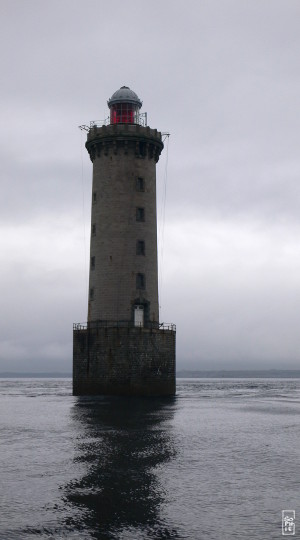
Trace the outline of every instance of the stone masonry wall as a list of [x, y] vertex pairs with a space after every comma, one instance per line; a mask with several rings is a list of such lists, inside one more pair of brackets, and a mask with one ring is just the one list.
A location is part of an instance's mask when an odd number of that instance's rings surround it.
[[[148, 320], [158, 321], [157, 244], [156, 199], [156, 163], [163, 146], [160, 133], [153, 129], [126, 124], [91, 128], [86, 145], [93, 162], [93, 187], [91, 220], [90, 267], [89, 288], [90, 292], [88, 316], [89, 321], [105, 320], [116, 321], [133, 321], [134, 303], [148, 304]], [[144, 289], [137, 289], [136, 280], [139, 273], [145, 277]], [[144, 241], [145, 253], [141, 255], [136, 253], [137, 241]], [[145, 217], [139, 221], [136, 214], [139, 208], [143, 209]], [[138, 178], [143, 178], [144, 190], [137, 189]]]
[[73, 339], [73, 395], [142, 395], [146, 396], [165, 395], [174, 395], [176, 390], [175, 371], [175, 342], [176, 332], [172, 330], [163, 330], [133, 327], [101, 327], [78, 330], [74, 330]]

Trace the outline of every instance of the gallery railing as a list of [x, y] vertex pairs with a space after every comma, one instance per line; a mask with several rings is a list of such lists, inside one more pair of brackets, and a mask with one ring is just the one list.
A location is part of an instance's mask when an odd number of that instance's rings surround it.
[[82, 330], [102, 328], [143, 328], [160, 330], [167, 331], [171, 331], [176, 332], [176, 325], [172, 323], [160, 323], [151, 321], [147, 322], [143, 325], [136, 325], [130, 321], [116, 321], [102, 320], [100, 321], [94, 321], [87, 323], [73, 323], [73, 330], [77, 331], [78, 330]]

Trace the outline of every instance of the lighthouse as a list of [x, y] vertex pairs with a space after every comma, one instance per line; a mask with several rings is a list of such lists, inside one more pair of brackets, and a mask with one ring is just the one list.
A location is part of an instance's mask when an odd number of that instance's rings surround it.
[[175, 351], [176, 329], [174, 324], [167, 324], [159, 322], [156, 195], [156, 164], [164, 147], [161, 132], [147, 126], [147, 113], [141, 113], [142, 103], [136, 93], [124, 85], [108, 99], [109, 117], [105, 122], [91, 122], [88, 130], [86, 147], [93, 165], [93, 178], [91, 208], [90, 260], [87, 322], [73, 325], [73, 395], [173, 395], [175, 391]]

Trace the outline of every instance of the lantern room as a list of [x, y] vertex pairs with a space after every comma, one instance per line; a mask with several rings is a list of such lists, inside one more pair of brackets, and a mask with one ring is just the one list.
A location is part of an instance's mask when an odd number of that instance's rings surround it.
[[136, 93], [126, 86], [122, 86], [119, 90], [116, 91], [108, 101], [108, 106], [110, 110], [110, 124], [140, 124], [140, 109], [142, 105], [142, 101], [138, 97]]

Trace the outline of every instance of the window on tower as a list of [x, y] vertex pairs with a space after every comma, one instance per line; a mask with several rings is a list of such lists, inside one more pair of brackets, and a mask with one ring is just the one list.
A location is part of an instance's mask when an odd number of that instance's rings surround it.
[[91, 259], [91, 270], [94, 270], [95, 268], [95, 256], [92, 256]]
[[145, 183], [144, 178], [140, 177], [138, 177], [136, 181], [136, 187], [137, 191], [144, 192], [145, 190]]
[[143, 158], [146, 154], [146, 146], [144, 142], [140, 142], [139, 145], [139, 150], [140, 156], [143, 156]]
[[145, 221], [145, 209], [141, 207], [137, 207], [136, 210], [136, 221], [142, 222]]
[[145, 274], [141, 273], [137, 273], [139, 274], [136, 274], [136, 288], [139, 289], [145, 289]]
[[90, 288], [89, 294], [89, 298], [90, 300], [94, 300], [94, 288]]
[[94, 205], [97, 201], [97, 192], [94, 191], [92, 197], [92, 201]]
[[136, 247], [136, 254], [139, 255], [145, 255], [145, 244], [144, 240], [137, 240]]
[[92, 236], [95, 236], [96, 234], [96, 224], [92, 224]]

